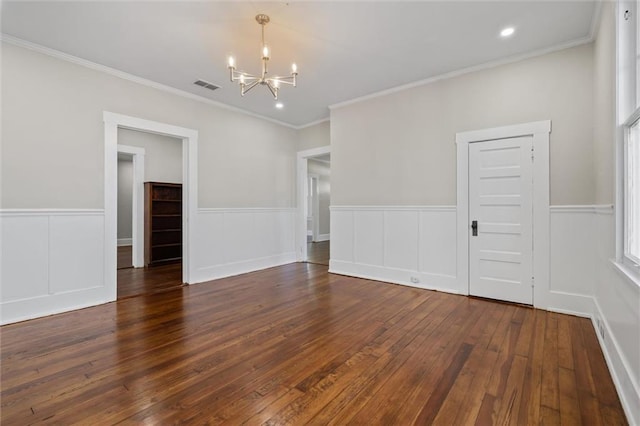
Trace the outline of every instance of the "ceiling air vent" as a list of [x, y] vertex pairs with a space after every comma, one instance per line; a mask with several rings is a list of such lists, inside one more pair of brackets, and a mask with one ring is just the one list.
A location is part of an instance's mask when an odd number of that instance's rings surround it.
[[215, 90], [220, 88], [221, 87], [211, 83], [204, 80], [198, 79], [198, 80], [194, 82], [194, 84], [205, 88], [211, 90]]

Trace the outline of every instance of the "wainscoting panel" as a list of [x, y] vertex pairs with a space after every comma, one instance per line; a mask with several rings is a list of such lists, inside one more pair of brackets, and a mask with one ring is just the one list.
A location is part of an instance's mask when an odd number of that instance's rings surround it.
[[418, 271], [418, 267], [419, 211], [396, 211], [392, 210], [384, 212], [384, 266], [395, 269], [401, 269], [411, 271]]
[[195, 246], [195, 282], [202, 282], [288, 263], [295, 262], [295, 242], [294, 238], [295, 222], [295, 209], [279, 208], [248, 208], [244, 209], [198, 209], [198, 236]]
[[0, 322], [4, 324], [71, 310], [108, 302], [104, 278], [104, 210], [72, 209], [57, 210], [34, 209], [0, 210], [0, 219], [2, 250], [0, 296]]
[[50, 228], [49, 236], [50, 256], [50, 280], [49, 289], [51, 293], [58, 293], [82, 290], [88, 288], [102, 286], [104, 277], [104, 221], [102, 216], [53, 216], [49, 218]]
[[356, 263], [367, 265], [384, 265], [384, 238], [385, 234], [384, 229], [384, 211], [354, 211], [354, 222], [355, 226], [354, 235], [354, 254]]
[[331, 207], [331, 232], [332, 238], [330, 272], [424, 288], [433, 289], [456, 293], [462, 292], [456, 278], [456, 218], [455, 207], [447, 206], [429, 206], [409, 207], [387, 206], [364, 206]]
[[344, 262], [354, 262], [354, 210], [337, 210], [332, 207], [330, 211], [330, 233], [333, 238], [331, 242], [331, 251], [330, 255], [332, 260]]
[[419, 268], [420, 271], [446, 276], [453, 277], [457, 276], [456, 267], [456, 244], [449, 241], [453, 237], [455, 240], [456, 230], [456, 213], [449, 211], [430, 210], [420, 212], [420, 226], [419, 245], [420, 249]]
[[47, 295], [49, 291], [48, 271], [49, 267], [49, 252], [48, 233], [49, 221], [48, 216], [17, 216], [1, 217], [2, 241], [1, 299], [3, 304], [13, 301]]

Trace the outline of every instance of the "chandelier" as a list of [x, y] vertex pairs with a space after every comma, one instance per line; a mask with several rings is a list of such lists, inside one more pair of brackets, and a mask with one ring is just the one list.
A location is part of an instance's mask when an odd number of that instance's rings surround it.
[[281, 85], [286, 84], [296, 87], [297, 79], [297, 66], [294, 62], [291, 67], [291, 72], [290, 76], [283, 77], [279, 76], [267, 77], [268, 71], [267, 64], [269, 60], [269, 49], [264, 40], [264, 27], [270, 20], [269, 16], [262, 14], [258, 14], [255, 18], [259, 25], [261, 25], [262, 39], [262, 72], [260, 76], [257, 76], [243, 72], [237, 71], [235, 65], [235, 60], [232, 56], [228, 58], [228, 68], [230, 72], [230, 80], [233, 82], [239, 82], [242, 96], [258, 85], [265, 85], [273, 95], [274, 99], [278, 100], [278, 92]]

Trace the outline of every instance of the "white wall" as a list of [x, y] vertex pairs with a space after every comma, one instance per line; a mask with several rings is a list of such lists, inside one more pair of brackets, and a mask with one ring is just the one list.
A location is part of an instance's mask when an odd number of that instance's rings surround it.
[[302, 151], [326, 146], [330, 145], [330, 121], [328, 120], [323, 122], [300, 129], [298, 133], [298, 142], [297, 151]]
[[592, 134], [593, 100], [593, 45], [585, 44], [580, 46], [431, 83], [379, 97], [331, 108], [332, 205], [454, 205], [456, 201], [456, 162], [455, 133], [460, 132], [552, 119], [550, 179], [551, 204], [594, 204], [594, 186]]
[[126, 129], [118, 129], [118, 144], [133, 146], [145, 149], [144, 182], [182, 183], [182, 140], [166, 136]]
[[194, 129], [199, 132], [199, 206], [208, 208], [241, 207], [292, 207], [295, 203], [295, 155], [298, 137], [297, 131], [271, 122], [163, 91], [6, 43], [2, 41], [2, 114], [1, 203], [4, 208], [104, 208], [104, 148], [103, 111], [108, 111]]
[[[201, 281], [294, 261], [293, 233], [293, 207], [295, 203], [295, 162], [298, 138], [296, 130], [268, 121], [114, 76], [93, 66], [87, 67], [47, 54], [2, 42], [1, 84], [2, 96], [0, 179], [1, 184], [0, 241], [2, 248], [0, 294], [0, 322], [7, 323], [112, 301], [111, 283], [106, 286], [105, 270], [104, 159], [105, 143], [103, 112], [107, 111], [193, 129], [198, 132], [198, 218], [193, 225], [199, 238], [191, 253], [193, 282]], [[218, 221], [208, 221], [212, 209], [224, 216], [222, 237]], [[262, 240], [258, 243], [246, 237], [247, 229], [255, 229]]]
[[318, 175], [319, 215], [319, 234], [327, 237], [330, 233], [330, 213], [329, 209], [331, 202], [330, 171], [330, 164], [323, 162], [310, 159], [308, 161], [308, 173]]
[[117, 236], [119, 244], [125, 240], [131, 240], [132, 236], [132, 214], [133, 180], [133, 162], [130, 160], [118, 158], [118, 173], [117, 226]]

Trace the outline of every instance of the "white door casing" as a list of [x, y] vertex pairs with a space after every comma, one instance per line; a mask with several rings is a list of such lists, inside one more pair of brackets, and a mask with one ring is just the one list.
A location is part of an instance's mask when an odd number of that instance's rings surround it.
[[527, 304], [533, 304], [532, 236], [533, 232], [532, 224], [532, 136], [526, 136], [473, 143], [469, 144], [469, 218], [472, 230], [469, 234], [469, 293], [478, 296]]
[[549, 276], [549, 149], [551, 126], [551, 120], [540, 121], [458, 133], [456, 134], [457, 156], [457, 207], [456, 230], [457, 273], [458, 291], [462, 294], [469, 294], [469, 235], [471, 231], [469, 212], [469, 145], [476, 142], [528, 136], [532, 138], [534, 157], [532, 168], [533, 184], [532, 188], [533, 258], [533, 306], [547, 310], [550, 296]]
[[108, 301], [117, 300], [116, 263], [117, 216], [117, 152], [118, 128], [123, 128], [174, 137], [182, 140], [183, 182], [183, 247], [182, 278], [184, 283], [191, 283], [191, 275], [194, 269], [193, 257], [197, 224], [196, 218], [197, 212], [198, 177], [197, 167], [198, 161], [198, 131], [191, 129], [120, 114], [104, 111], [103, 115], [104, 127], [104, 152], [105, 156], [104, 203], [105, 226], [104, 241], [104, 265], [105, 289]]
[[134, 268], [140, 268], [144, 267], [144, 177], [145, 149], [143, 148], [118, 144], [117, 149], [118, 153], [132, 154], [133, 164], [133, 179], [132, 202], [132, 264]]

